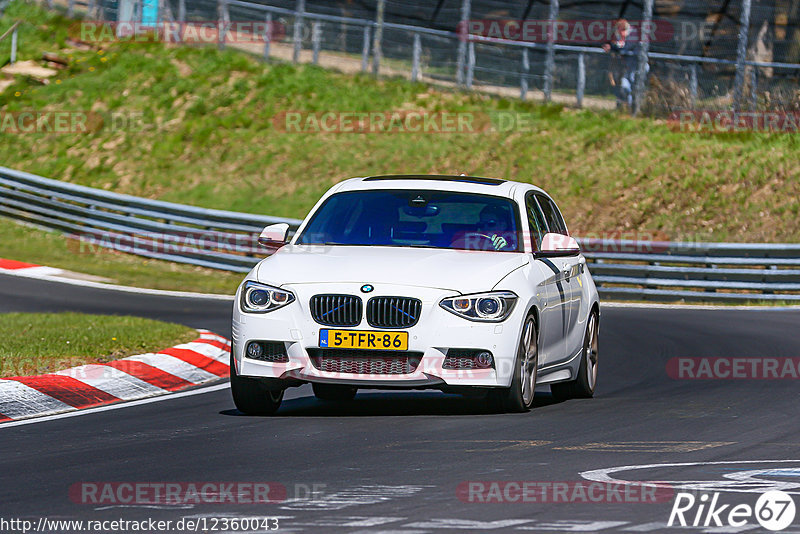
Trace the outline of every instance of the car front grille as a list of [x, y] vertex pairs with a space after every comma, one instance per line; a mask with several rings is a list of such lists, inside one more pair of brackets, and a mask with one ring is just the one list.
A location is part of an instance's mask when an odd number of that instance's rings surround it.
[[312, 363], [319, 371], [352, 374], [367, 374], [390, 375], [407, 374], [415, 372], [422, 357], [422, 353], [418, 352], [335, 349], [309, 349]]
[[357, 326], [361, 323], [363, 305], [360, 297], [349, 295], [339, 295], [331, 294], [329, 295], [315, 295], [310, 300], [310, 308], [313, 319], [320, 324], [328, 326]]
[[380, 296], [371, 298], [367, 304], [367, 321], [371, 326], [381, 328], [407, 328], [413, 326], [418, 322], [422, 306], [420, 299], [404, 297]]

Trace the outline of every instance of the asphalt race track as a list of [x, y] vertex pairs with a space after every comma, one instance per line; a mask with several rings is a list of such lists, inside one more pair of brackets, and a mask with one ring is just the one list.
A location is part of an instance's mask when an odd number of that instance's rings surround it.
[[[235, 410], [228, 389], [195, 390], [195, 395], [0, 429], [0, 517], [31, 519], [158, 519], [246, 517], [277, 517], [284, 532], [579, 532], [665, 532], [672, 504], [668, 498], [658, 503], [592, 502], [572, 496], [565, 502], [513, 502], [513, 492], [500, 503], [469, 502], [478, 498], [459, 491], [470, 483], [511, 482], [590, 482], [602, 468], [659, 464], [693, 464], [626, 469], [609, 475], [618, 480], [660, 480], [679, 491], [690, 481], [705, 481], [709, 491], [723, 491], [720, 502], [753, 504], [763, 489], [779, 482], [797, 496], [800, 486], [800, 393], [797, 380], [679, 380], [668, 377], [666, 366], [671, 357], [800, 357], [800, 312], [763, 310], [688, 310], [610, 307], [602, 310], [598, 393], [594, 399], [555, 402], [544, 386], [531, 413], [500, 415], [484, 413], [481, 401], [433, 392], [360, 392], [353, 403], [327, 403], [314, 399], [308, 386], [291, 390], [275, 418], [244, 417]], [[229, 302], [123, 293], [0, 275], [0, 312], [74, 310], [94, 313], [129, 314], [176, 321], [229, 336]], [[77, 483], [269, 482], [286, 489], [286, 499], [274, 504], [216, 503], [169, 505], [84, 503], [69, 492]], [[689, 532], [765, 532], [754, 520], [744, 529], [689, 528]], [[799, 518], [785, 532], [800, 532]]]

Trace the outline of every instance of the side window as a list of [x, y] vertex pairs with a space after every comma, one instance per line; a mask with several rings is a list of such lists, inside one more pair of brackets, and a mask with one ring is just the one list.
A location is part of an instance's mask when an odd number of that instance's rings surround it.
[[542, 210], [550, 232], [564, 235], [568, 235], [567, 227], [558, 209], [550, 199], [542, 195], [536, 195], [537, 198]]
[[530, 234], [531, 235], [533, 251], [539, 250], [542, 238], [547, 231], [547, 227], [544, 218], [537, 202], [533, 194], [528, 194], [526, 197], [526, 209]]

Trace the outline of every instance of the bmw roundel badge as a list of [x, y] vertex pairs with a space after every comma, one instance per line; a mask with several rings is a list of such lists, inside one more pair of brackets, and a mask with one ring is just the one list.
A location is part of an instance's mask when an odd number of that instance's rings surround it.
[[362, 285], [360, 289], [362, 293], [369, 293], [373, 291], [374, 289], [374, 287], [373, 286], [369, 284], [364, 284], [366, 285]]

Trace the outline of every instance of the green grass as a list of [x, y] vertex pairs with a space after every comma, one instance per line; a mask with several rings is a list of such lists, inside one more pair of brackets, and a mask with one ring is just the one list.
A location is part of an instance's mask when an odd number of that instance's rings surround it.
[[198, 332], [185, 326], [137, 317], [93, 315], [73, 313], [37, 314], [33, 313], [0, 313], [0, 377], [38, 375], [89, 363], [102, 363], [136, 354], [158, 351], [171, 346], [196, 339]]
[[[25, 3], [14, 2], [0, 21], [0, 31], [18, 17], [35, 22], [22, 27], [20, 59], [40, 58], [42, 51], [56, 51], [71, 58], [70, 65], [46, 86], [22, 79], [0, 95], [1, 110], [92, 110], [105, 118], [84, 134], [3, 134], [0, 159], [4, 165], [57, 179], [147, 197], [230, 210], [302, 218], [329, 186], [351, 176], [388, 173], [465, 173], [537, 183], [554, 195], [575, 235], [612, 236], [621, 234], [677, 240], [800, 241], [800, 142], [797, 135], [736, 134], [732, 135], [687, 134], [673, 131], [662, 121], [636, 119], [610, 112], [583, 111], [481, 95], [445, 91], [399, 79], [375, 79], [365, 75], [346, 75], [313, 67], [261, 62], [243, 53], [213, 48], [169, 47], [156, 43], [114, 43], [84, 51], [68, 47], [67, 35], [78, 35], [74, 23]], [[488, 113], [500, 111], [529, 114], [529, 129], [475, 134], [286, 134], [276, 128], [272, 121], [280, 111], [389, 111], [402, 109]], [[136, 127], [112, 128], [112, 113], [135, 118]], [[0, 257], [8, 256], [6, 243], [0, 245]]]
[[16, 224], [11, 219], [0, 217], [0, 258], [10, 259], [54, 267], [105, 278], [110, 283], [140, 287], [210, 293], [233, 294], [244, 275], [134, 256], [97, 247], [91, 252], [81, 252], [80, 243], [69, 239], [58, 233]]

